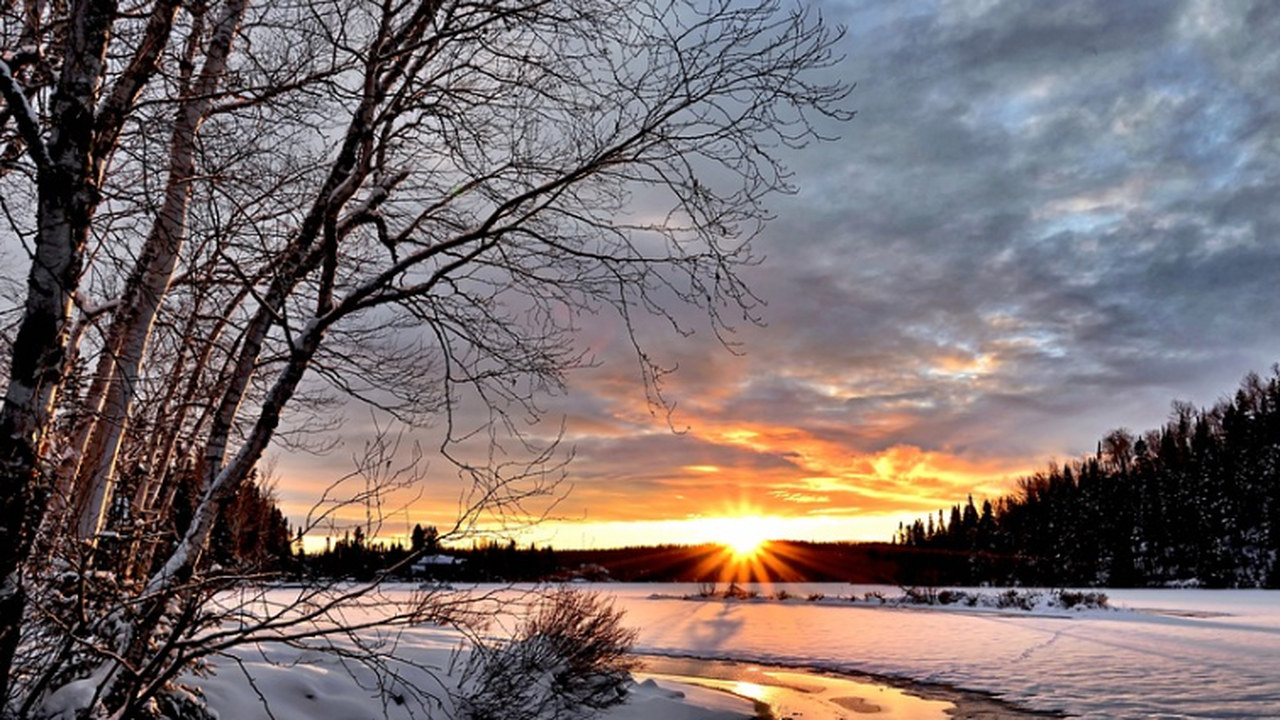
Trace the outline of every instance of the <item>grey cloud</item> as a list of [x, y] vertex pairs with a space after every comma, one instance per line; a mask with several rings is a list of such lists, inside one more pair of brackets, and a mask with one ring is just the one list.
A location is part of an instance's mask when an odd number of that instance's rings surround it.
[[[1277, 21], [1267, 6], [1213, 6], [1220, 16], [1241, 15], [1218, 34], [1187, 34], [1192, 4], [1095, 2], [1058, 5], [1006, 3], [976, 17], [944, 17], [912, 4], [836, 5], [851, 26], [849, 54], [861, 88], [854, 97], [860, 113], [839, 146], [799, 165], [802, 191], [761, 246], [772, 256], [762, 293], [772, 301], [768, 347], [750, 347], [762, 374], [770, 367], [823, 366], [831, 376], [857, 370], [892, 378], [889, 395], [914, 392], [937, 401], [921, 404], [920, 421], [943, 421], [931, 443], [917, 431], [902, 438], [939, 446], [959, 430], [944, 423], [1022, 424], [1028, 416], [1070, 408], [1103, 416], [1119, 393], [1175, 392], [1225, 393], [1248, 368], [1264, 369], [1280, 347], [1265, 328], [1280, 315], [1273, 279], [1280, 276], [1274, 199], [1279, 191], [1274, 93], [1267, 85], [1279, 64], [1266, 30]], [[990, 395], [961, 393], [968, 406], [946, 408], [947, 395], [912, 374], [920, 362], [946, 347], [997, 350], [1004, 364]], [[1005, 328], [991, 326], [995, 315], [1006, 315], [1041, 345], [1016, 345]], [[775, 384], [769, 401], [775, 409], [786, 402], [787, 389]], [[814, 398], [792, 392], [797, 418]], [[852, 424], [876, 399], [847, 407]], [[1162, 417], [1168, 396], [1149, 415]], [[759, 406], [743, 396], [740, 410]]]
[[859, 83], [851, 102], [860, 113], [837, 142], [790, 157], [801, 192], [773, 203], [777, 220], [756, 243], [767, 264], [746, 272], [751, 286], [768, 301], [765, 329], [744, 329], [745, 359], [719, 351], [713, 339], [659, 336], [651, 348], [658, 360], [681, 367], [668, 383], [669, 396], [679, 402], [673, 425], [692, 428], [689, 436], [627, 435], [642, 422], [618, 410], [638, 402], [624, 346], [615, 337], [603, 351], [611, 370], [570, 381], [574, 390], [557, 405], [618, 430], [581, 433], [573, 474], [587, 485], [622, 479], [650, 492], [669, 492], [680, 467], [701, 464], [736, 468], [742, 485], [800, 473], [799, 459], [724, 445], [698, 434], [708, 427], [760, 423], [789, 428], [857, 454], [902, 444], [976, 458], [1062, 456], [1088, 451], [1100, 435], [1117, 425], [1143, 430], [1164, 420], [1172, 398], [1212, 403], [1249, 370], [1264, 370], [1279, 358], [1280, 203], [1280, 53], [1273, 40], [1280, 28], [1280, 11], [1273, 4], [1183, 2], [987, 3], [980, 14], [968, 3], [822, 1], [825, 14], [848, 25], [846, 77]]

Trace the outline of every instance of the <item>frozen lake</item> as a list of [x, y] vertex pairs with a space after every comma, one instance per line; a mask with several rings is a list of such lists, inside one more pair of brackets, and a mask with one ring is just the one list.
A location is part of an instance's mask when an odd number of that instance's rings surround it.
[[[639, 652], [739, 660], [850, 671], [947, 684], [987, 692], [1029, 708], [1088, 718], [1280, 718], [1280, 591], [1124, 590], [1106, 591], [1118, 612], [1094, 611], [1023, 614], [979, 611], [954, 607], [939, 609], [845, 607], [806, 602], [803, 598], [818, 592], [828, 598], [863, 594], [872, 589], [838, 584], [791, 584], [755, 587], [765, 596], [783, 590], [800, 599], [777, 601], [682, 600], [652, 595], [697, 594], [698, 585], [593, 585], [615, 597], [627, 611], [627, 623], [640, 629]], [[880, 588], [887, 594], [900, 594], [899, 588]]]

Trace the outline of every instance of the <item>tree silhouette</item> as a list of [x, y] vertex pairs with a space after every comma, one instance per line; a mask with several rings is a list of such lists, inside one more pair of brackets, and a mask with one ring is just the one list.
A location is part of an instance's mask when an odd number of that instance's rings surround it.
[[[1233, 395], [1204, 410], [1176, 401], [1164, 427], [1136, 436], [1126, 429], [1111, 430], [1098, 444], [1097, 454], [1020, 479], [1018, 492], [992, 502], [985, 500], [979, 514], [971, 496], [964, 508], [953, 506], [949, 522], [930, 533], [919, 521], [898, 536], [906, 545], [970, 553], [976, 581], [1074, 585], [1132, 586], [1194, 583], [1211, 587], [1275, 587], [1280, 584], [1280, 523], [1280, 368], [1274, 368], [1268, 378], [1249, 373]], [[1020, 557], [1009, 575], [993, 575], [984, 555], [993, 553]]]

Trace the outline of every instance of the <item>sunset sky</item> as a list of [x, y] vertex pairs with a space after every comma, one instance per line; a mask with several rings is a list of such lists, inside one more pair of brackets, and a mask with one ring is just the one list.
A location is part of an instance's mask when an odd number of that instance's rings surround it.
[[[848, 29], [839, 73], [858, 85], [850, 100], [857, 119], [836, 129], [840, 140], [787, 156], [800, 192], [771, 202], [776, 219], [754, 245], [766, 262], [744, 275], [764, 300], [766, 327], [740, 329], [743, 356], [724, 351], [707, 331], [685, 339], [656, 327], [647, 345], [656, 359], [679, 368], [664, 389], [676, 406], [669, 421], [647, 405], [630, 349], [610, 318], [588, 319], [582, 340], [601, 365], [569, 376], [569, 393], [545, 400], [546, 420], [532, 433], [552, 437], [563, 422], [572, 491], [531, 538], [560, 547], [703, 541], [748, 522], [775, 538], [889, 540], [897, 525], [966, 498], [999, 495], [1019, 476], [1087, 452], [1111, 428], [1151, 429], [1164, 421], [1174, 398], [1205, 406], [1233, 391], [1242, 376], [1280, 362], [1280, 5], [1268, 2], [960, 2], [803, 0]], [[280, 494], [295, 524], [315, 489], [340, 475], [368, 432], [369, 413], [353, 409], [341, 447], [326, 457], [279, 456]], [[449, 467], [431, 456], [434, 437], [420, 433], [429, 460], [421, 497], [385, 505], [384, 535], [403, 533], [416, 522], [450, 526], [459, 491]]]

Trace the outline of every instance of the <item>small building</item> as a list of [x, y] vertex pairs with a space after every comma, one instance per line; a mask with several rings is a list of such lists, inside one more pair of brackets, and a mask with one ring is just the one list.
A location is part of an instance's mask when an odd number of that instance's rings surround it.
[[410, 565], [410, 576], [415, 579], [438, 580], [455, 580], [466, 560], [454, 556], [442, 554], [423, 555]]

